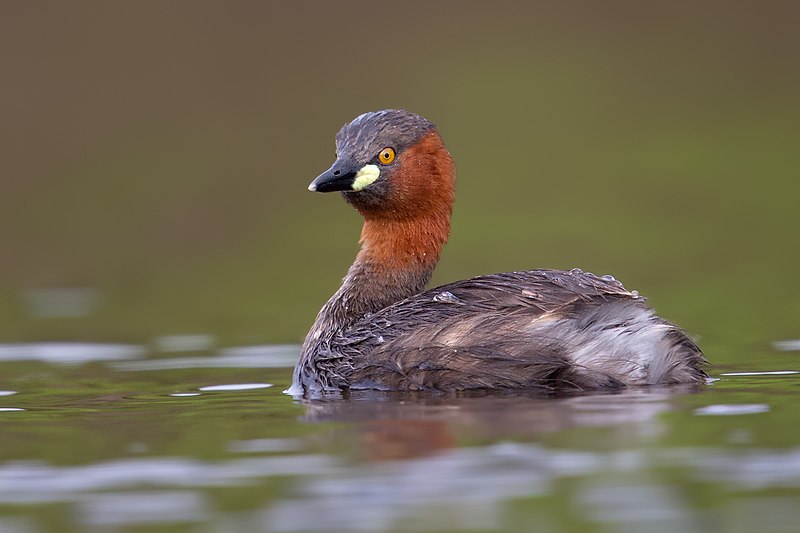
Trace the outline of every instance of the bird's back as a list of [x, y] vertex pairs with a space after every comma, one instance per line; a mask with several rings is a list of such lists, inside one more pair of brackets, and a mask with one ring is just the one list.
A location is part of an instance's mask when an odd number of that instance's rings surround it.
[[702, 382], [706, 376], [702, 369], [705, 359], [696, 344], [680, 329], [655, 315], [642, 298], [611, 277], [599, 277], [577, 270], [567, 271], [539, 270], [488, 275], [452, 283], [407, 298], [365, 317], [338, 332], [317, 355], [316, 362], [327, 383], [336, 387], [414, 390], [441, 390], [543, 388], [600, 389], [636, 385]]

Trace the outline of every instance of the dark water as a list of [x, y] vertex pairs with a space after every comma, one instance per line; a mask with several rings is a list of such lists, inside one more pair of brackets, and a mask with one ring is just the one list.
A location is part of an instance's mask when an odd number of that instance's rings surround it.
[[[800, 377], [795, 341], [782, 344], [750, 365], [711, 368], [716, 380], [704, 387], [641, 389], [622, 393], [543, 397], [531, 394], [463, 397], [368, 394], [350, 399], [307, 403], [293, 400], [281, 392], [289, 385], [296, 346], [253, 346], [200, 355], [182, 352], [155, 357], [142, 347], [118, 345], [34, 344], [0, 346], [3, 393], [0, 400], [0, 532], [78, 531], [730, 531], [794, 532], [800, 522], [800, 431], [797, 400]], [[202, 336], [163, 339], [162, 346], [181, 350], [204, 343]]]

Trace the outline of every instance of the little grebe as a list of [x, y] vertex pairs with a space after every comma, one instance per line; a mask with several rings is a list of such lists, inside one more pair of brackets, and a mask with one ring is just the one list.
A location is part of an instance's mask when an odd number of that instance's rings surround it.
[[336, 137], [337, 158], [333, 165], [311, 183], [308, 190], [320, 192], [340, 191], [345, 200], [356, 208], [365, 219], [360, 240], [361, 248], [340, 287], [320, 311], [303, 344], [289, 393], [297, 395], [356, 389], [455, 391], [473, 389], [571, 388], [578, 389], [619, 388], [623, 386], [704, 382], [704, 357], [698, 346], [680, 329], [655, 315], [636, 292], [627, 290], [611, 276], [600, 277], [580, 271], [537, 270], [487, 275], [460, 281], [423, 292], [448, 237], [455, 189], [455, 165], [434, 124], [419, 116], [399, 109], [365, 113], [342, 127]]

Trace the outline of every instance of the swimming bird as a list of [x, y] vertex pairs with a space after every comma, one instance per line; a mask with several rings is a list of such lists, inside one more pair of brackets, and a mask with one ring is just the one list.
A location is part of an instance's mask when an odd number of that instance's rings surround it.
[[358, 254], [338, 290], [323, 306], [303, 343], [289, 394], [310, 396], [357, 389], [455, 391], [482, 389], [611, 389], [629, 386], [704, 382], [704, 355], [694, 341], [681, 329], [656, 315], [636, 291], [629, 291], [612, 276], [598, 276], [579, 270], [535, 270], [484, 275], [425, 290], [449, 234], [455, 190], [455, 165], [435, 125], [422, 117], [401, 109], [364, 113], [342, 127], [336, 136], [336, 161], [307, 187], [313, 192], [339, 192], [364, 218]]

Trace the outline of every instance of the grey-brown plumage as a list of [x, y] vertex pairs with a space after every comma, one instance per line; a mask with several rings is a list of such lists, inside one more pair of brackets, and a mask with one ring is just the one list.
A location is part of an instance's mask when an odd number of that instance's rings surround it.
[[[355, 168], [373, 163], [370, 154], [384, 146], [398, 146], [398, 161], [381, 167], [379, 180], [362, 191], [350, 191], [334, 169], [342, 168], [339, 161], [314, 183], [335, 183], [348, 199], [365, 217], [361, 251], [337, 293], [324, 305], [305, 341], [290, 392], [297, 395], [354, 389], [417, 390], [523, 389], [605, 389], [636, 385], [701, 383], [706, 376], [702, 369], [705, 360], [700, 349], [682, 330], [655, 315], [636, 292], [630, 292], [610, 276], [598, 277], [577, 269], [570, 271], [538, 270], [488, 275], [464, 280], [423, 292], [449, 231], [449, 220], [455, 175], [453, 164], [432, 123], [406, 112], [396, 111], [363, 115], [343, 128], [338, 137], [337, 152]], [[369, 150], [357, 144], [368, 138]]]
[[578, 271], [537, 270], [481, 276], [439, 287], [390, 305], [344, 328], [315, 348], [314, 369], [302, 369], [304, 383], [319, 383], [319, 390], [371, 388], [394, 390], [458, 390], [488, 388], [558, 388], [595, 389], [642, 385], [701, 382], [706, 375], [699, 369], [705, 361], [698, 347], [684, 332], [654, 314], [641, 297], [625, 289], [619, 282]]

